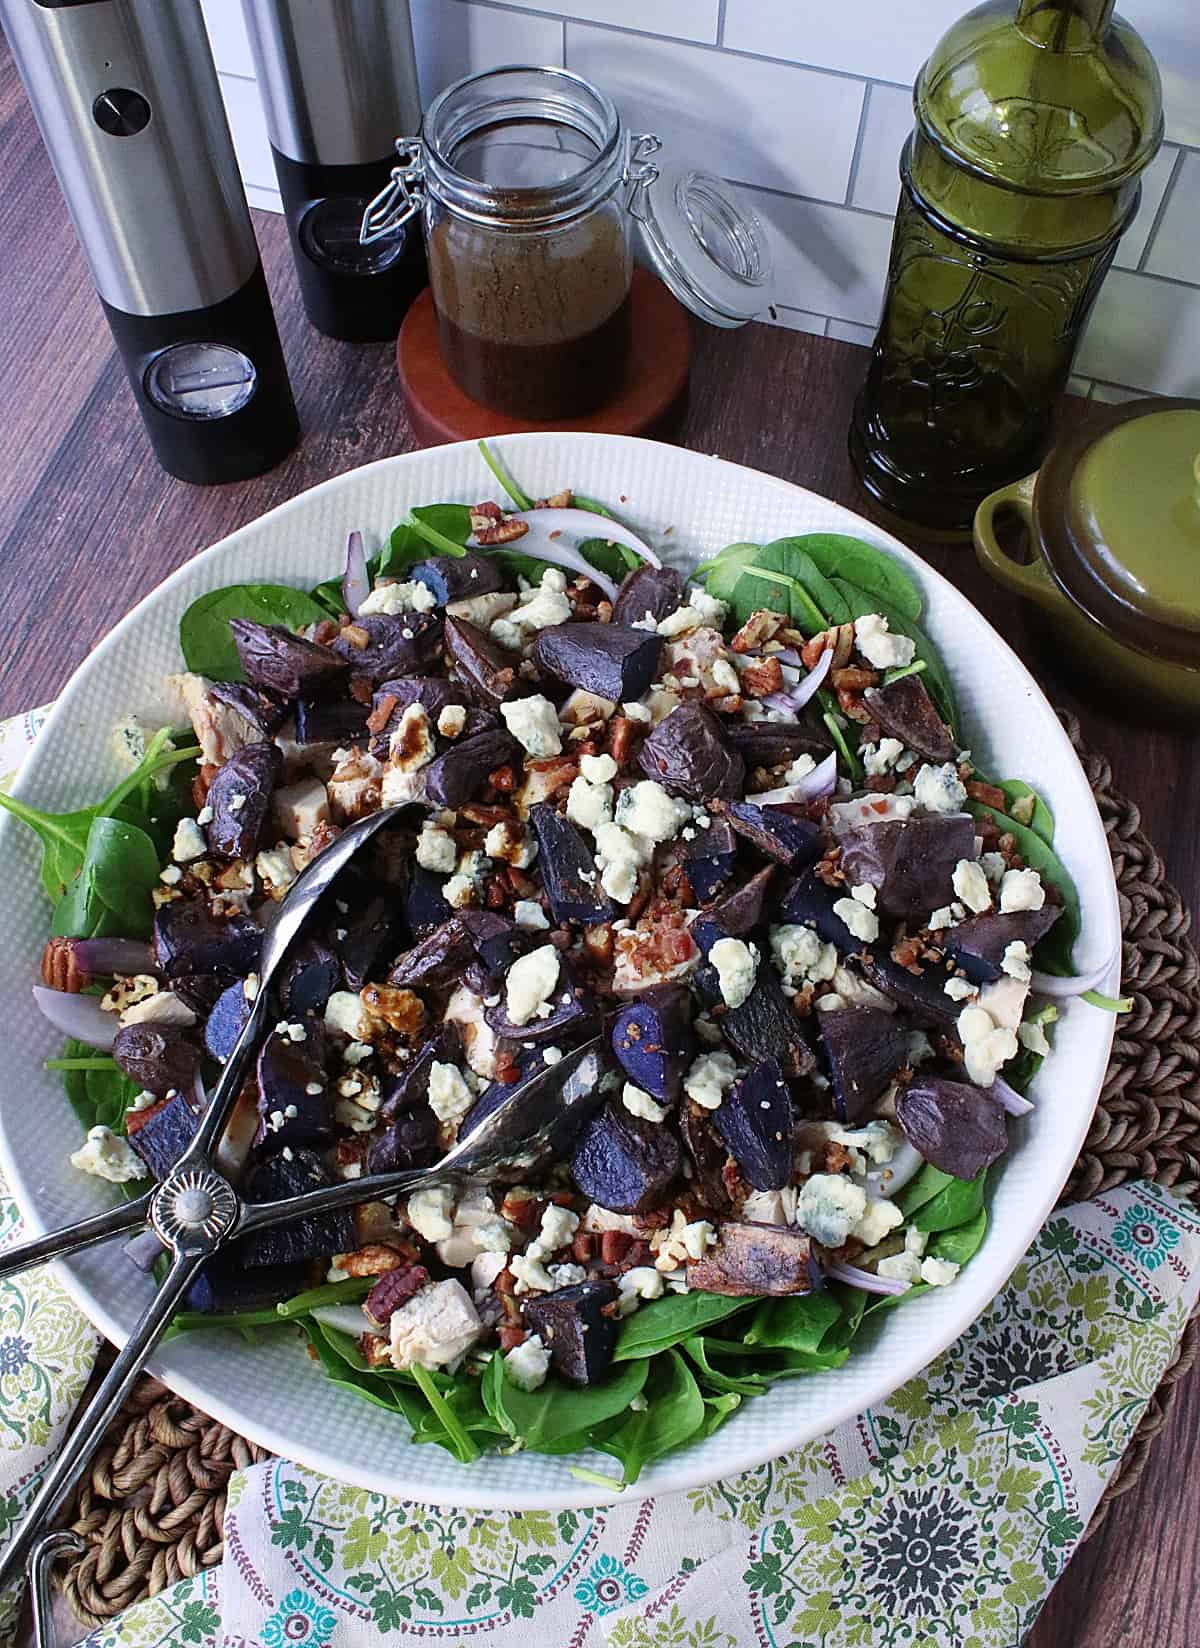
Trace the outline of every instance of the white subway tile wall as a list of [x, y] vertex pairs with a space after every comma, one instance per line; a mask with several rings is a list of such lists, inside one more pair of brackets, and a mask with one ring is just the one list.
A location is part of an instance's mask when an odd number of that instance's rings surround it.
[[[900, 147], [911, 125], [911, 83], [930, 47], [971, 0], [844, 0], [830, 7], [805, 0], [411, 0], [423, 99], [466, 72], [516, 61], [566, 65], [610, 90], [633, 129], [657, 131], [672, 155], [737, 180], [771, 228], [777, 275], [777, 324], [869, 346], [885, 282]], [[1167, 142], [1143, 179], [1143, 204], [1118, 253], [1080, 349], [1071, 389], [1109, 401], [1142, 392], [1200, 396], [1200, 3], [1196, 0], [1121, 0], [1120, 12], [1142, 32], [1158, 61], [1164, 84]], [[279, 200], [239, 0], [202, 0], [250, 204], [279, 210]]]

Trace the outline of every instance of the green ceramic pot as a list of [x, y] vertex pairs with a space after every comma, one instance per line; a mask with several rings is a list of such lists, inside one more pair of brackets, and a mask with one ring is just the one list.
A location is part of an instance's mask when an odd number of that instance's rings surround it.
[[[1062, 646], [1111, 707], [1114, 686], [1133, 694], [1127, 708], [1200, 723], [1200, 400], [1148, 399], [1129, 402], [1061, 439], [1036, 473], [990, 494], [979, 507], [973, 523], [978, 561], [995, 580], [1036, 604], [1048, 622], [1056, 648]], [[1005, 553], [994, 529], [998, 512], [1012, 510], [1028, 525], [1033, 559], [1022, 564]]]

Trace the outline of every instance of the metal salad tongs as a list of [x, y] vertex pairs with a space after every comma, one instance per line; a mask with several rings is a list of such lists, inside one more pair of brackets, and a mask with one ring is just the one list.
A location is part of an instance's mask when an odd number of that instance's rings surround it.
[[168, 1177], [137, 1199], [0, 1253], [0, 1279], [45, 1261], [81, 1251], [143, 1225], [154, 1231], [170, 1256], [170, 1265], [157, 1292], [74, 1425], [0, 1560], [0, 1590], [16, 1581], [32, 1557], [39, 1601], [44, 1610], [49, 1563], [70, 1547], [71, 1536], [43, 1535], [170, 1323], [176, 1308], [206, 1262], [230, 1241], [298, 1217], [320, 1215], [364, 1201], [400, 1196], [443, 1182], [486, 1179], [504, 1165], [528, 1165], [553, 1142], [568, 1107], [583, 1111], [599, 1102], [602, 1067], [599, 1037], [570, 1052], [554, 1069], [553, 1103], [548, 1105], [546, 1084], [516, 1084], [511, 1095], [431, 1168], [366, 1176], [270, 1203], [246, 1203], [215, 1163], [215, 1150], [255, 1052], [270, 1011], [272, 977], [323, 894], [348, 861], [379, 829], [396, 819], [400, 808], [372, 814], [351, 827], [305, 869], [276, 910], [265, 937], [259, 971], [259, 988], [247, 1022], [200, 1119], [195, 1136]]

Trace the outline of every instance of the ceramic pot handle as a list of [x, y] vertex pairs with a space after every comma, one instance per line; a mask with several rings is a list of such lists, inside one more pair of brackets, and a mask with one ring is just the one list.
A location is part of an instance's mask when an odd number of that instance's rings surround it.
[[[1063, 598], [1041, 559], [1033, 517], [1033, 496], [1037, 476], [1036, 472], [993, 492], [979, 506], [974, 517], [973, 536], [977, 558], [982, 567], [998, 582], [1020, 595], [1053, 612], [1062, 610]], [[1035, 558], [1028, 564], [1018, 563], [1003, 551], [995, 532], [995, 514], [1002, 508], [1012, 509], [1022, 518], [1031, 537]]]

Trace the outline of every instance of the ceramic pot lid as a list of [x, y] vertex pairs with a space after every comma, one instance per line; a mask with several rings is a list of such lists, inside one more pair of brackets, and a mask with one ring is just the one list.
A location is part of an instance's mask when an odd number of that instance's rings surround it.
[[1113, 637], [1143, 652], [1195, 666], [1200, 665], [1200, 400], [1144, 399], [1113, 408], [1103, 421], [1072, 433], [1055, 447], [1039, 473], [1034, 500], [1035, 521], [1047, 564], [1064, 591]]
[[773, 273], [768, 235], [762, 221], [727, 181], [702, 171], [664, 166], [635, 207], [645, 250], [654, 270], [683, 304], [706, 321], [725, 328], [741, 326], [771, 305]]

